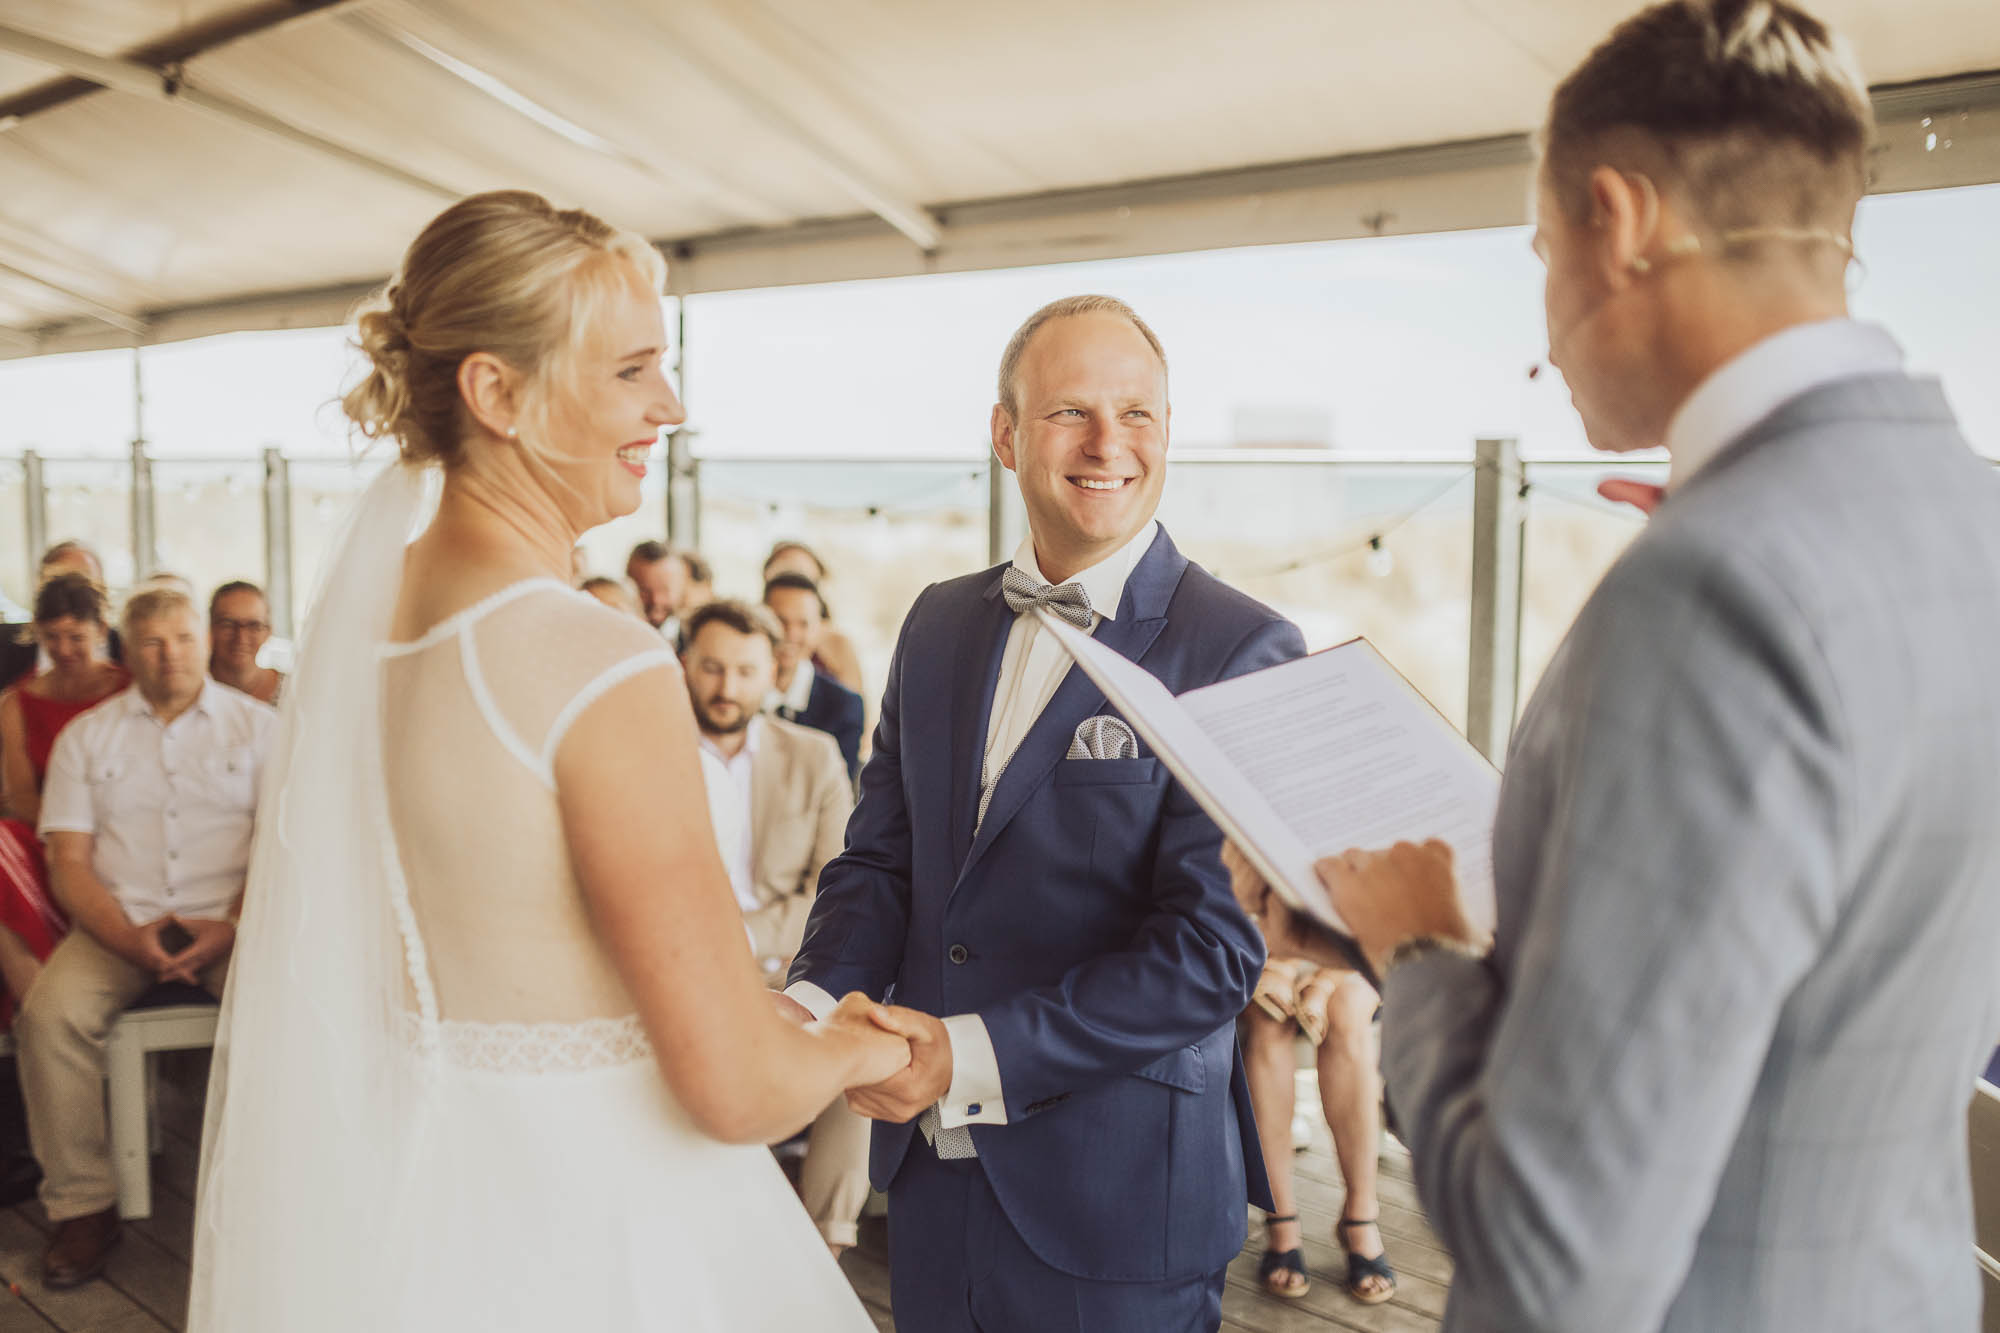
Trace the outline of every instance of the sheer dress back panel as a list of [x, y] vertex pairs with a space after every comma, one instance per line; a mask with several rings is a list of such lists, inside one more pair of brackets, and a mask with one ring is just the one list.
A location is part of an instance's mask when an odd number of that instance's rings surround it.
[[683, 689], [678, 664], [658, 634], [644, 623], [548, 579], [515, 585], [440, 623], [417, 641], [384, 646], [384, 778], [389, 817], [416, 927], [444, 1025], [573, 1025], [608, 1019], [632, 1020], [634, 1001], [596, 936], [568, 854], [553, 773], [554, 755], [571, 723], [613, 685], [643, 675], [646, 688]]

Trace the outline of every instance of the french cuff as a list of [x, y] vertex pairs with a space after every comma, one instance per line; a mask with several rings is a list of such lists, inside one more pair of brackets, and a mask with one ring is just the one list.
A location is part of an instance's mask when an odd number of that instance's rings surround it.
[[1008, 1123], [999, 1068], [992, 1042], [983, 1019], [973, 1013], [942, 1018], [953, 1056], [953, 1077], [945, 1095], [938, 1103], [940, 1128], [949, 1129], [972, 1124], [1004, 1125]]
[[811, 1012], [815, 1020], [823, 1020], [836, 1009], [838, 1002], [822, 988], [809, 981], [800, 980], [785, 988], [784, 994], [798, 1002]]

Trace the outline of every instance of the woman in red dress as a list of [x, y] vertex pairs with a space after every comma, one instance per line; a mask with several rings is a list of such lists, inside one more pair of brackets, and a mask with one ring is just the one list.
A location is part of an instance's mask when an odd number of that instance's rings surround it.
[[0, 977], [7, 993], [0, 997], [0, 1025], [11, 1024], [12, 1011], [69, 925], [50, 890], [42, 847], [36, 830], [42, 784], [57, 735], [71, 719], [127, 686], [129, 678], [123, 668], [104, 659], [107, 636], [105, 591], [82, 573], [63, 573], [46, 580], [36, 595], [33, 633], [50, 666], [0, 694]]

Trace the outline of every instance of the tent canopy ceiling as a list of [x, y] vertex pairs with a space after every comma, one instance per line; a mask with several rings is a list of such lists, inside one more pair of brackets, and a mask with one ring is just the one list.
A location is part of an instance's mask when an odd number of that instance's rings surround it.
[[[336, 322], [357, 293], [389, 272], [411, 235], [453, 195], [520, 186], [593, 209], [662, 243], [682, 292], [1059, 261], [1216, 246], [1492, 225], [1523, 218], [1530, 131], [1554, 83], [1608, 28], [1602, 0], [1404, 0], [1395, 6], [1309, 0], [1019, 0], [1000, 6], [930, 0], [443, 0], [5, 0], [0, 5], [0, 356], [174, 339], [218, 331]], [[2000, 76], [2000, 16], [1990, 0], [1821, 0], [1815, 8], [1852, 39], [1879, 93], [1878, 188], [1903, 189], [2000, 180]]]

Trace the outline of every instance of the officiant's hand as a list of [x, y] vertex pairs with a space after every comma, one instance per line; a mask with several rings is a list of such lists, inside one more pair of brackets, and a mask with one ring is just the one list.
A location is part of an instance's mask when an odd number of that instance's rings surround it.
[[891, 1078], [870, 1086], [851, 1089], [846, 1095], [847, 1105], [858, 1114], [872, 1119], [904, 1124], [935, 1103], [948, 1091], [952, 1080], [953, 1062], [949, 1035], [941, 1020], [927, 1013], [894, 1005], [875, 1005], [871, 1012], [872, 1021], [880, 1028], [908, 1041], [910, 1050], [910, 1067]]
[[1224, 841], [1222, 861], [1231, 876], [1232, 890], [1239, 904], [1263, 935], [1268, 953], [1274, 959], [1302, 958], [1325, 967], [1352, 972], [1352, 965], [1319, 924], [1294, 912], [1270, 886], [1233, 842]]
[[1335, 911], [1346, 925], [1379, 977], [1385, 977], [1394, 951], [1407, 942], [1424, 939], [1436, 940], [1472, 953], [1485, 953], [1491, 940], [1473, 924], [1463, 906], [1451, 846], [1435, 838], [1421, 844], [1400, 842], [1382, 851], [1351, 850], [1316, 862], [1315, 869], [1328, 892]]

